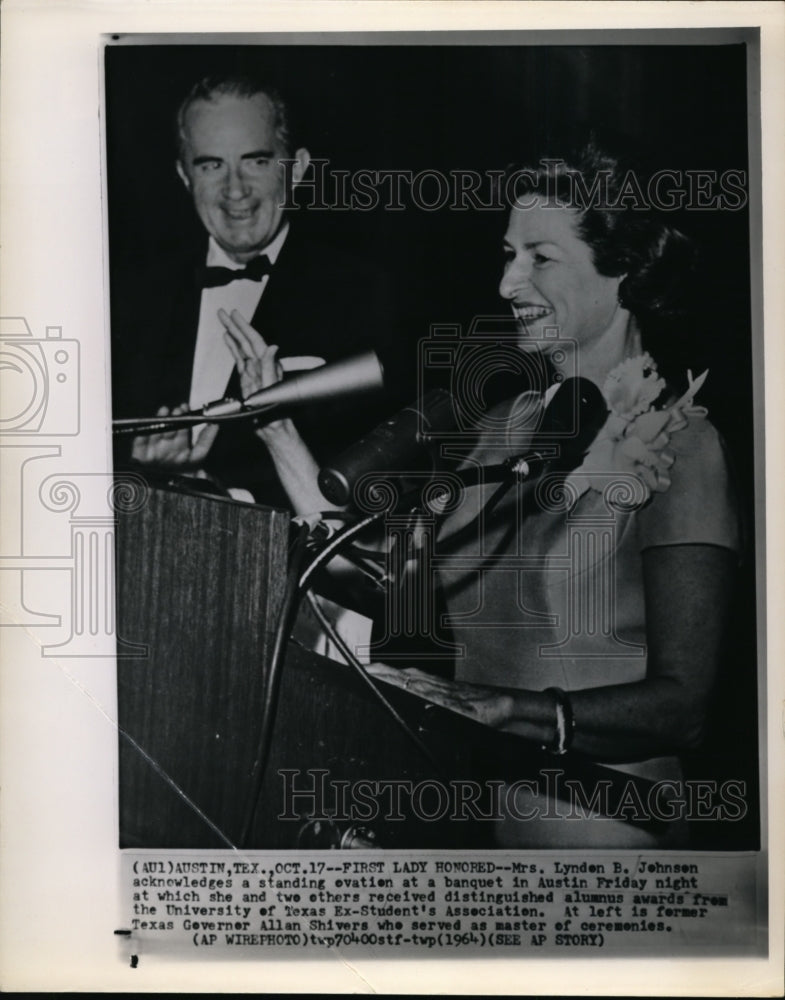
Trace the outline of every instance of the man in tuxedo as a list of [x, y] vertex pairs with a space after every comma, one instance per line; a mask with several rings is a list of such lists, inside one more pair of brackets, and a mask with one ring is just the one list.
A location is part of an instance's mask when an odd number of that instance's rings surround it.
[[[384, 277], [354, 257], [304, 238], [284, 207], [309, 167], [310, 152], [295, 141], [287, 105], [276, 90], [247, 77], [228, 77], [203, 79], [192, 88], [177, 114], [179, 152], [177, 168], [206, 234], [206, 242], [167, 260], [151, 259], [143, 270], [112, 275], [113, 408], [115, 416], [152, 416], [178, 406], [193, 408], [227, 395], [238, 396], [240, 386], [223, 316], [234, 313], [251, 324], [265, 345], [278, 345], [278, 368], [284, 375], [375, 347], [384, 362], [390, 358], [396, 336], [391, 289]], [[290, 507], [260, 434], [247, 422], [138, 438], [129, 446], [117, 438], [116, 466], [132, 461], [167, 471], [212, 477], [228, 488], [245, 488], [257, 502]], [[318, 404], [293, 415], [297, 429], [318, 463], [353, 442], [394, 404], [392, 400], [370, 404], [366, 400]]]

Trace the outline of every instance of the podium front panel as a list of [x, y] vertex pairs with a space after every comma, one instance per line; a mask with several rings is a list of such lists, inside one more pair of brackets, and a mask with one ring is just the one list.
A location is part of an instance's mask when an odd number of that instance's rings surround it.
[[122, 641], [145, 645], [147, 655], [118, 659], [118, 716], [120, 731], [120, 846], [217, 847], [236, 843], [246, 808], [249, 778], [258, 744], [263, 691], [286, 578], [289, 515], [228, 500], [151, 487], [145, 504], [135, 512], [117, 514], [117, 581], [118, 635]]

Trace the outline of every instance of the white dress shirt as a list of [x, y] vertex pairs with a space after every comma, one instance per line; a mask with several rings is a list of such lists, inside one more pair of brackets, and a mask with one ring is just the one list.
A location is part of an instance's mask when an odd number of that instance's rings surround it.
[[[202, 293], [188, 407], [194, 409], [222, 397], [234, 365], [234, 360], [224, 338], [224, 328], [218, 317], [218, 310], [222, 308], [229, 313], [236, 308], [249, 323], [257, 308], [269, 280], [269, 275], [264, 275], [260, 282], [246, 279], [239, 279], [222, 286], [203, 289]], [[240, 271], [245, 266], [232, 260], [211, 236], [209, 240], [206, 264], [211, 267], [218, 266]], [[287, 236], [289, 227], [287, 222], [264, 252], [272, 264], [276, 262]]]

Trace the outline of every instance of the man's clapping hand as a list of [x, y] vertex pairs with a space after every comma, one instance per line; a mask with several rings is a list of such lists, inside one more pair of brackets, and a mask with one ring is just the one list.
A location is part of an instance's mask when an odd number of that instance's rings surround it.
[[[225, 329], [224, 339], [234, 359], [239, 376], [242, 396], [246, 398], [258, 391], [276, 384], [283, 376], [282, 368], [277, 359], [278, 345], [267, 345], [262, 337], [244, 318], [236, 309], [230, 314], [219, 308], [218, 316]], [[258, 436], [269, 445], [285, 427], [285, 422], [278, 420], [262, 424], [257, 431]]]

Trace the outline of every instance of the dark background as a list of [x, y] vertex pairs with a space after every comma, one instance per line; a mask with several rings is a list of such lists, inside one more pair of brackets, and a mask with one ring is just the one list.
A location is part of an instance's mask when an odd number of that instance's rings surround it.
[[[748, 170], [747, 53], [745, 45], [336, 45], [110, 46], [106, 47], [108, 196], [111, 270], [115, 272], [200, 235], [189, 198], [175, 172], [174, 111], [194, 80], [214, 70], [253, 70], [279, 81], [299, 111], [304, 145], [335, 169], [496, 170], [537, 153], [534, 138], [578, 119], [622, 131], [648, 148], [656, 165], [673, 169]], [[751, 789], [757, 787], [753, 485], [749, 214], [745, 211], [683, 211], [673, 220], [702, 246], [704, 266], [696, 291], [701, 310], [680, 333], [695, 374], [708, 366], [712, 371], [700, 398], [728, 441], [731, 460], [738, 472], [750, 537], [718, 699], [715, 734], [696, 765], [696, 774], [745, 777]], [[474, 315], [505, 314], [496, 293], [502, 262], [503, 211], [424, 211], [409, 205], [405, 211], [299, 212], [298, 224], [377, 263], [394, 276], [405, 321], [401, 351], [415, 353], [417, 340], [427, 335], [430, 322], [467, 324]], [[757, 836], [755, 796], [750, 793], [751, 819], [722, 831], [698, 830], [702, 846], [751, 847]]]

